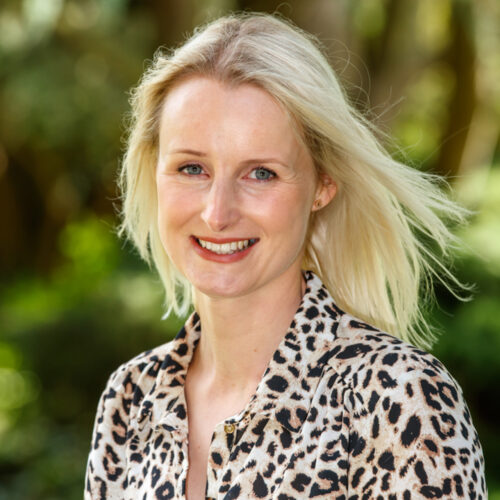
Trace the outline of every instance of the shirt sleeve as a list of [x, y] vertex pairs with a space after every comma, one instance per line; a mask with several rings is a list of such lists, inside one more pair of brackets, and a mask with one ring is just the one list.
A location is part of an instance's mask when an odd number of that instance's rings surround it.
[[85, 483], [85, 500], [123, 499], [126, 486], [126, 467], [125, 446], [130, 408], [136, 387], [131, 372], [122, 367], [111, 375], [105, 389], [100, 398], [96, 416], [87, 467]]
[[406, 499], [450, 498], [487, 499], [482, 449], [461, 389], [448, 372], [427, 368], [395, 373], [389, 369], [379, 370], [371, 375], [371, 382], [363, 381], [364, 390], [351, 391], [347, 396], [346, 406], [350, 407], [348, 499], [375, 498]]

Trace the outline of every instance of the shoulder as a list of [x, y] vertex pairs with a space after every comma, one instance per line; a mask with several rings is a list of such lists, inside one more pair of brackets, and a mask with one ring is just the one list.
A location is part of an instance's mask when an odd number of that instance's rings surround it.
[[146, 396], [152, 391], [166, 371], [173, 370], [172, 365], [179, 365], [176, 361], [179, 353], [183, 351], [183, 327], [175, 339], [164, 344], [141, 353], [118, 367], [109, 377], [104, 390], [101, 395], [96, 417], [96, 426], [103, 424], [107, 421], [111, 424], [111, 428], [116, 432], [116, 426], [121, 428], [120, 434], [125, 434], [130, 420], [135, 414]]
[[[382, 331], [347, 314], [342, 314], [336, 334], [337, 336], [330, 363], [338, 370], [344, 372], [346, 381], [352, 386], [368, 388], [373, 383], [371, 379], [378, 380], [382, 388], [389, 388], [397, 384], [416, 377], [423, 376], [437, 377], [454, 384], [458, 385], [441, 361], [431, 354], [404, 341], [394, 336]], [[359, 376], [364, 373], [369, 379], [364, 379], [360, 385]]]
[[341, 377], [345, 390], [343, 400], [349, 424], [349, 445], [354, 475], [361, 474], [367, 463], [374, 463], [373, 482], [383, 473], [390, 473], [392, 491], [407, 491], [411, 487], [425, 497], [432, 498], [455, 492], [462, 499], [464, 491], [485, 491], [484, 474], [484, 460], [478, 436], [460, 386], [440, 361], [433, 355], [345, 314], [340, 319], [329, 365]]
[[[331, 368], [340, 375], [347, 395], [344, 402], [353, 419], [372, 419], [376, 416], [388, 425], [392, 425], [396, 428], [404, 424], [406, 428], [409, 422], [426, 421], [434, 433], [444, 436], [445, 432], [462, 432], [467, 439], [468, 430], [475, 434], [472, 428], [472, 420], [461, 387], [447, 369], [435, 356], [345, 314], [340, 321], [334, 348], [329, 363]], [[477, 442], [477, 434], [471, 439]]]

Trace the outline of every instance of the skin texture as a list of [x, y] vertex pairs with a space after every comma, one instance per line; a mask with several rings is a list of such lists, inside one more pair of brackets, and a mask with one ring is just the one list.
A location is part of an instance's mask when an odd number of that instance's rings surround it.
[[[182, 81], [169, 92], [162, 109], [157, 171], [158, 221], [162, 245], [175, 266], [193, 284], [196, 307], [201, 319], [202, 335], [187, 373], [186, 386], [189, 426], [189, 459], [188, 494], [194, 498], [203, 497], [208, 449], [215, 424], [241, 409], [251, 397], [272, 355], [293, 318], [303, 293], [301, 265], [311, 212], [327, 205], [335, 195], [336, 185], [329, 177], [317, 174], [309, 152], [298, 139], [289, 117], [273, 97], [254, 85], [228, 86], [216, 80], [198, 76]], [[252, 239], [257, 242], [242, 255], [216, 256], [200, 249], [196, 238], [222, 242]]]

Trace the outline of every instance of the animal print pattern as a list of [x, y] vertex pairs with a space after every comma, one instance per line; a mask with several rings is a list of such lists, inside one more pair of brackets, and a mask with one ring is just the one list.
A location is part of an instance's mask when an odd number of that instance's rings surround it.
[[[317, 276], [306, 271], [307, 289], [292, 324], [272, 358], [252, 399], [240, 413], [219, 423], [214, 429], [209, 454], [206, 497], [217, 499], [268, 499], [285, 500], [306, 498], [348, 500], [389, 499], [487, 499], [482, 450], [460, 387], [439, 361], [431, 355], [358, 320], [339, 309]], [[188, 430], [184, 384], [186, 373], [201, 332], [200, 319], [194, 312], [175, 339], [124, 364], [112, 375], [100, 400], [88, 463], [85, 499], [184, 499], [188, 457]]]

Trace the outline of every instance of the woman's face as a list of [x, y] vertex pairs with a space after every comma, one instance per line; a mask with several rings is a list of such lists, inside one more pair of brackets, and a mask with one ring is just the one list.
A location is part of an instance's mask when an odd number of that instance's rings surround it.
[[233, 88], [205, 77], [193, 77], [175, 86], [168, 95], [163, 106], [160, 128], [158, 165], [156, 175], [158, 202], [158, 223], [162, 244], [176, 268], [191, 282], [198, 291], [213, 297], [232, 297], [246, 295], [277, 280], [299, 276], [309, 218], [316, 199], [324, 206], [335, 194], [334, 182], [318, 183], [312, 160], [307, 150], [297, 139], [287, 115], [269, 94], [256, 86], [245, 84]]

